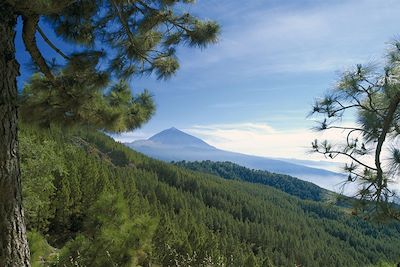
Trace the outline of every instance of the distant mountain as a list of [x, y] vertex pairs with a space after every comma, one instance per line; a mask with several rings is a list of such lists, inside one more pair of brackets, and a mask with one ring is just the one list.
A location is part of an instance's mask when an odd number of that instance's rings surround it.
[[329, 190], [338, 191], [340, 188], [340, 183], [346, 178], [342, 175], [331, 171], [290, 162], [289, 160], [280, 160], [271, 158], [248, 155], [239, 153], [221, 150], [210, 145], [198, 138], [188, 134], [173, 127], [163, 131], [153, 136], [146, 140], [140, 140], [129, 143], [126, 143], [127, 146], [148, 156], [166, 161], [201, 161], [205, 160], [216, 161], [228, 161], [253, 169], [266, 170], [272, 172], [290, 175], [304, 180], [309, 181]]
[[165, 146], [181, 147], [188, 148], [212, 149], [216, 147], [211, 146], [202, 140], [177, 129], [174, 127], [171, 128], [163, 131], [151, 137], [144, 141], [149, 141], [158, 144], [162, 144]]

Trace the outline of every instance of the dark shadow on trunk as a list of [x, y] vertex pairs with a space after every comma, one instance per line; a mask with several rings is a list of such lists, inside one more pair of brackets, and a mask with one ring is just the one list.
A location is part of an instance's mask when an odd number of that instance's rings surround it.
[[22, 206], [22, 195], [18, 148], [17, 124], [18, 120], [17, 111], [17, 97], [18, 93], [17, 89], [16, 78], [19, 74], [19, 66], [15, 58], [15, 44], [14, 44], [16, 20], [17, 16], [9, 6], [2, 1], [0, 4], [0, 266], [9, 267], [19, 267], [30, 266], [29, 259], [29, 249], [26, 236], [26, 230]]

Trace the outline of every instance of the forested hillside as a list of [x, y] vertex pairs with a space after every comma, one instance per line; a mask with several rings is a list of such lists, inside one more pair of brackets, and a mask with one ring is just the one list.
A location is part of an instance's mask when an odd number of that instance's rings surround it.
[[247, 182], [271, 186], [289, 194], [305, 200], [321, 201], [345, 208], [352, 209], [354, 205], [354, 199], [338, 193], [324, 189], [310, 182], [299, 179], [288, 175], [269, 172], [264, 170], [250, 169], [231, 162], [216, 162], [207, 160], [205, 161], [186, 161], [172, 162], [175, 166], [183, 167], [195, 171], [212, 174], [227, 179], [235, 179]]
[[[313, 201], [315, 193], [305, 197], [290, 195], [283, 183], [282, 191], [269, 186], [245, 182], [233, 179], [229, 180], [213, 175], [189, 170], [148, 158], [120, 144], [103, 134], [87, 130], [64, 131], [60, 129], [40, 130], [23, 125], [20, 135], [24, 201], [31, 249], [33, 266], [150, 266], [208, 266], [310, 266], [367, 266], [382, 261], [395, 262], [400, 260], [400, 225], [394, 223], [383, 226], [375, 225], [344, 213], [334, 206], [318, 201]], [[215, 173], [227, 178], [230, 174]], [[236, 177], [234, 168], [231, 174]], [[308, 187], [299, 187], [305, 191]]]
[[258, 170], [254, 170], [229, 162], [198, 161], [193, 162], [182, 161], [178, 162], [172, 162], [177, 166], [184, 167], [196, 171], [213, 174], [228, 179], [238, 179], [252, 183], [256, 183], [270, 186], [281, 190], [291, 195], [304, 199], [319, 201], [324, 200], [329, 197], [330, 192], [314, 184], [292, 177], [288, 175], [272, 173], [267, 171]]

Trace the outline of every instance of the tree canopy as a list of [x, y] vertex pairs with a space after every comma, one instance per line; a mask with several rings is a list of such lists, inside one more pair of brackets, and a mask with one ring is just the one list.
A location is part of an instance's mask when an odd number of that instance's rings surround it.
[[[165, 79], [175, 74], [179, 66], [175, 48], [181, 44], [201, 48], [217, 41], [219, 27], [216, 22], [201, 20], [186, 12], [180, 12], [182, 6], [193, 3], [195, 1], [163, 0], [141, 0], [137, 1], [123, 0], [113, 0], [103, 1], [95, 0], [73, 1], [69, 0], [53, 1], [38, 0], [30, 1], [7, 0], [6, 2], [22, 17], [23, 30], [22, 34], [24, 43], [34, 62], [39, 74], [34, 75], [23, 91], [23, 118], [45, 124], [56, 122], [67, 124], [77, 124], [92, 125], [98, 128], [111, 131], [125, 131], [139, 127], [150, 118], [154, 111], [154, 105], [150, 94], [146, 91], [132, 97], [127, 81], [133, 76], [154, 73], [157, 79]], [[68, 54], [62, 51], [49, 39], [46, 30], [54, 30], [56, 36], [67, 44], [77, 45], [78, 49], [72, 53]], [[40, 35], [48, 46], [59, 55], [58, 61], [50, 61], [37, 45], [36, 35]], [[44, 23], [48, 27], [41, 27]]]

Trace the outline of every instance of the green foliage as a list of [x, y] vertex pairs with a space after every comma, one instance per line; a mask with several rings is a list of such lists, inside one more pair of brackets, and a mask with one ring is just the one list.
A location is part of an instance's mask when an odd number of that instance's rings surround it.
[[[59, 266], [69, 266], [72, 260], [81, 266], [93, 266], [92, 262], [97, 266], [110, 266], [110, 261], [121, 266], [129, 266], [135, 262], [144, 262], [149, 260], [151, 249], [150, 241], [157, 221], [151, 218], [141, 209], [136, 187], [133, 180], [123, 181], [124, 174], [123, 170], [114, 170], [112, 162], [98, 156], [106, 157], [100, 151], [91, 149], [85, 141], [79, 137], [63, 133], [61, 129], [54, 127], [47, 131], [42, 132], [32, 127], [23, 127], [21, 134], [23, 185], [28, 228], [34, 232], [40, 232], [53, 246], [62, 248], [59, 253]], [[102, 166], [102, 159], [109, 163]], [[44, 259], [48, 256], [41, 254]]]
[[[396, 41], [391, 46], [386, 56], [387, 61], [381, 72], [372, 66], [358, 65], [354, 68], [343, 73], [335, 88], [328, 93], [324, 98], [315, 101], [312, 114], [318, 114], [324, 116], [316, 130], [325, 131], [334, 129], [343, 131], [346, 135], [342, 143], [332, 144], [326, 140], [322, 142], [315, 140], [312, 144], [313, 151], [324, 155], [330, 158], [345, 157], [349, 162], [344, 169], [348, 174], [348, 182], [358, 182], [359, 188], [357, 196], [361, 199], [359, 203], [364, 215], [382, 220], [389, 218], [400, 220], [400, 209], [393, 202], [397, 196], [390, 184], [395, 182], [399, 175], [400, 166], [398, 144], [400, 117], [400, 88], [399, 84], [400, 62], [400, 42]], [[337, 125], [345, 117], [355, 115], [355, 126]]]
[[[104, 94], [107, 84], [107, 73], [103, 72], [99, 73], [91, 66], [91, 62], [76, 56], [61, 72], [52, 82], [42, 76], [37, 74], [32, 77], [30, 83], [25, 86], [21, 96], [21, 100], [23, 104], [21, 107], [22, 118], [26, 121], [32, 121], [37, 123], [42, 126], [49, 126], [51, 123], [66, 126], [90, 126], [94, 128], [117, 132], [125, 131], [137, 128], [150, 119], [155, 110], [155, 106], [149, 93], [146, 91], [136, 96], [132, 96], [130, 87], [124, 82], [120, 82], [114, 85]], [[99, 61], [98, 55], [94, 55], [90, 61]], [[79, 75], [75, 74], [79, 71]]]
[[[108, 65], [107, 69], [118, 77], [126, 79], [133, 75], [156, 71], [161, 79], [174, 74], [178, 65], [170, 62], [175, 61], [175, 51], [177, 46], [181, 44], [204, 47], [217, 41], [220, 29], [218, 23], [202, 20], [188, 13], [180, 12], [185, 5], [194, 3], [194, 1], [167, 0], [146, 1], [112, 0], [102, 1], [94, 0], [92, 1], [34, 1], [23, 3], [16, 1], [9, 1], [13, 9], [18, 13], [22, 14], [28, 18], [34, 14], [46, 20], [60, 38], [66, 42], [86, 48], [89, 53], [102, 50], [108, 51], [109, 59], [102, 62]], [[64, 59], [68, 61], [70, 57], [63, 55]], [[78, 77], [81, 73], [76, 73]]]
[[48, 244], [45, 238], [39, 233], [35, 231], [33, 231], [28, 233], [28, 238], [31, 255], [31, 263], [32, 267], [37, 267], [48, 266], [56, 262], [57, 262], [57, 258], [58, 252]]
[[250, 254], [247, 258], [245, 262], [245, 266], [254, 267], [259, 267], [259, 266], [255, 257], [253, 254]]
[[122, 196], [117, 194], [103, 193], [91, 208], [87, 212], [86, 224], [84, 228], [86, 229], [85, 233], [79, 234], [71, 241], [67, 243], [61, 252], [59, 263], [62, 266], [70, 264], [71, 257], [81, 266], [129, 266], [136, 265], [138, 259], [137, 254], [140, 252], [148, 255], [150, 249], [149, 244], [150, 238], [153, 231], [154, 225], [148, 216], [139, 216], [133, 219], [129, 214], [129, 209]]
[[[23, 191], [24, 201], [25, 217], [29, 226], [40, 231], [46, 231], [53, 216], [53, 212], [51, 202], [58, 189], [54, 186], [55, 178], [67, 174], [67, 167], [63, 160], [64, 159], [57, 148], [57, 144], [52, 140], [47, 140], [31, 132], [29, 138], [27, 134], [22, 134], [20, 140], [21, 166], [22, 176], [25, 177]], [[69, 149], [67, 147], [63, 149]]]
[[181, 161], [173, 163], [178, 166], [187, 168], [196, 171], [213, 174], [228, 179], [237, 179], [253, 183], [256, 183], [270, 186], [281, 190], [291, 195], [297, 196], [302, 199], [306, 199], [318, 201], [324, 200], [329, 192], [313, 184], [287, 175], [272, 173], [266, 171], [256, 170], [252, 170], [230, 162], [214, 162], [210, 161], [192, 162]]
[[[254, 177], [260, 177], [260, 182], [251, 183], [236, 180], [249, 171], [227, 163], [222, 163], [219, 172], [232, 175], [231, 179], [193, 171], [145, 157], [116, 142], [101, 133], [79, 129], [67, 131], [52, 127], [48, 130], [40, 130], [24, 126], [21, 135], [27, 140], [43, 140], [29, 143], [34, 151], [44, 140], [55, 144], [54, 150], [62, 156], [66, 171], [59, 175], [54, 175], [53, 183], [56, 190], [47, 212], [51, 214], [48, 227], [38, 230], [51, 246], [58, 248], [59, 261], [55, 266], [70, 266], [71, 262], [83, 266], [129, 266], [133, 265], [146, 266], [150, 263], [163, 266], [284, 266], [367, 266], [381, 261], [394, 262], [400, 260], [399, 236], [400, 224], [375, 225], [345, 213], [337, 207], [305, 197], [291, 195], [261, 183], [268, 180], [268, 173], [253, 173]], [[28, 175], [23, 177], [23, 187], [34, 177]], [[28, 224], [29, 229], [36, 231], [36, 226]], [[289, 178], [284, 183], [292, 182]]]
[[[133, 76], [154, 73], [158, 79], [166, 79], [175, 74], [179, 67], [176, 50], [179, 45], [185, 45], [203, 47], [216, 42], [219, 34], [219, 25], [212, 21], [204, 21], [188, 13], [181, 12], [182, 7], [195, 1], [160, 0], [152, 1], [143, 0], [137, 1], [123, 0], [43, 1], [8, 1], [7, 5], [14, 13], [22, 17], [24, 43], [33, 60], [38, 71], [24, 88], [20, 99], [22, 117], [26, 121], [48, 127], [50, 124], [87, 126], [107, 131], [118, 132], [136, 129], [149, 120], [154, 113], [155, 107], [151, 96], [147, 91], [133, 96], [127, 83]], [[52, 64], [47, 63], [46, 58], [37, 47], [35, 36], [36, 31], [40, 34], [48, 45], [62, 58], [61, 63], [53, 59]], [[67, 54], [58, 49], [40, 27], [41, 21], [46, 21], [49, 28], [54, 30], [58, 38], [70, 44], [71, 53]]]
[[397, 267], [397, 265], [395, 264], [393, 264], [385, 262], [379, 262], [379, 263], [375, 265], [371, 265], [368, 267]]

